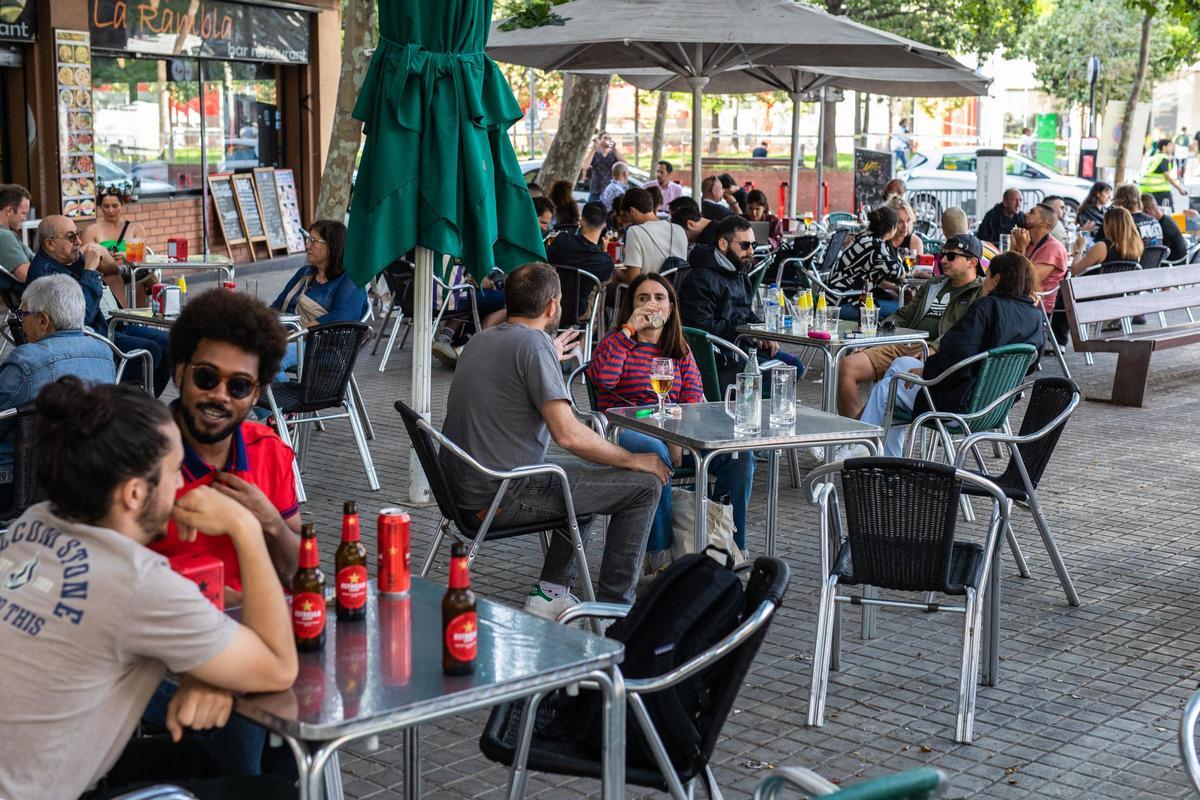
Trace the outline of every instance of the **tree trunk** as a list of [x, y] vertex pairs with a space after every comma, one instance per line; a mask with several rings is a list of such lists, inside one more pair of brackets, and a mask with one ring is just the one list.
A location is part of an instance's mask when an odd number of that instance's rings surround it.
[[707, 151], [707, 155], [712, 156], [716, 156], [719, 148], [719, 133], [720, 123], [719, 110], [712, 110], [710, 118], [711, 131]]
[[653, 131], [651, 160], [650, 164], [652, 173], [654, 167], [663, 157], [663, 143], [669, 96], [667, 91], [661, 91], [658, 97]]
[[862, 142], [861, 146], [865, 148], [869, 146], [869, 141], [871, 98], [871, 94], [864, 94], [863, 120], [862, 135]]
[[828, 167], [836, 167], [837, 163], [836, 117], [837, 103], [832, 101], [825, 101], [825, 117], [823, 163]]
[[557, 131], [545, 157], [538, 181], [547, 190], [557, 180], [567, 180], [574, 184], [579, 174], [583, 159], [593, 138], [598, 118], [608, 92], [610, 76], [592, 77], [577, 76], [572, 81], [571, 90], [564, 100]]
[[[1138, 64], [1133, 85], [1128, 100], [1125, 104], [1115, 170], [1115, 180], [1117, 184], [1123, 183], [1125, 179], [1127, 149], [1133, 134], [1132, 127], [1137, 104], [1142, 93], [1148, 64], [1150, 38], [1153, 20], [1153, 13], [1146, 13], [1142, 22]], [[1145, 131], [1138, 132], [1139, 141]]]
[[354, 171], [361, 142], [362, 123], [353, 117], [352, 113], [370, 62], [369, 49], [375, 45], [375, 2], [371, 0], [347, 0], [343, 23], [344, 37], [338, 87], [330, 145], [320, 183], [320, 191], [317, 206], [317, 218], [341, 220], [345, 215], [349, 206]]

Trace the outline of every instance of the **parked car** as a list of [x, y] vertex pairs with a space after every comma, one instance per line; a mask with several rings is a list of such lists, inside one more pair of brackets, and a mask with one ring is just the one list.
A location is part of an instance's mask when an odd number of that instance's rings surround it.
[[[521, 161], [519, 164], [526, 184], [537, 182], [543, 162], [541, 159]], [[631, 182], [640, 186], [654, 178], [651, 174], [640, 168], [630, 165], [629, 169]], [[574, 187], [573, 196], [581, 206], [588, 201], [588, 187], [585, 181], [579, 180]], [[691, 188], [684, 186], [683, 191], [683, 196], [691, 196]], [[550, 187], [543, 185], [543, 191], [548, 192]]]
[[[94, 158], [97, 182], [100, 187], [115, 185], [131, 186], [134, 177], [107, 158], [97, 153]], [[171, 193], [175, 191], [175, 187], [167, 182], [139, 174], [137, 178], [139, 195], [151, 195]]]
[[[969, 216], [981, 217], [987, 209], [976, 211], [974, 197], [976, 186], [976, 148], [963, 147], [915, 153], [910, 160], [910, 166], [896, 175], [906, 182], [908, 198], [920, 218], [938, 221], [946, 205], [959, 204]], [[1062, 174], [1013, 151], [1006, 151], [1005, 166], [1005, 187], [1027, 191], [1025, 206], [1029, 205], [1033, 190], [1040, 191], [1042, 196], [1057, 195], [1063, 197], [1068, 209], [1068, 217], [1073, 215], [1086, 196], [1093, 182]], [[954, 192], [963, 192], [957, 197]]]

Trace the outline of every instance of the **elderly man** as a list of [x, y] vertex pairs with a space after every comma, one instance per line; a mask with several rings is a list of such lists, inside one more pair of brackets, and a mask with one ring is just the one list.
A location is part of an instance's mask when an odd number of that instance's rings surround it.
[[1001, 235], [1010, 234], [1014, 228], [1025, 226], [1025, 217], [1021, 210], [1022, 198], [1019, 190], [1011, 188], [1004, 191], [1002, 202], [997, 204], [986, 213], [977, 231], [976, 235], [980, 240], [994, 244], [999, 244]]
[[[33, 281], [26, 287], [18, 313], [28, 342], [17, 346], [0, 366], [0, 409], [20, 408], [32, 402], [44, 385], [64, 375], [74, 375], [86, 381], [112, 384], [116, 379], [112, 353], [106, 344], [82, 332], [85, 309], [84, 297], [79, 285], [67, 275], [53, 275]], [[0, 422], [0, 507], [7, 507], [11, 500], [14, 459], [15, 433], [11, 422], [4, 420]]]
[[601, 194], [599, 199], [605, 206], [606, 210], [612, 212], [615, 199], [623, 195], [629, 187], [628, 174], [628, 166], [623, 162], [616, 162], [612, 168], [612, 178]]
[[[83, 291], [86, 307], [84, 323], [97, 332], [104, 332], [108, 326], [100, 307], [106, 288], [100, 273], [115, 274], [119, 271], [117, 263], [106, 249], [95, 243], [83, 245], [74, 221], [60, 215], [50, 215], [42, 220], [37, 230], [40, 247], [29, 266], [28, 277], [30, 281], [52, 275], [68, 275], [78, 283]], [[117, 346], [126, 351], [141, 348], [151, 352], [154, 368], [153, 382], [156, 395], [161, 394], [170, 379], [169, 363], [166, 357], [168, 337], [164, 331], [143, 326], [130, 326], [116, 333], [114, 339]], [[141, 365], [130, 365], [139, 369]]]
[[0, 266], [9, 272], [20, 282], [26, 281], [27, 270], [34, 254], [23, 242], [20, 237], [21, 227], [28, 215], [30, 208], [31, 194], [23, 187], [16, 184], [0, 184]]

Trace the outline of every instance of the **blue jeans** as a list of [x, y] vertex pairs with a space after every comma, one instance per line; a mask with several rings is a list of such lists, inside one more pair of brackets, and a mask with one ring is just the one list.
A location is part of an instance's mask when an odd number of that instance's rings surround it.
[[[883, 320], [895, 313], [898, 309], [899, 305], [897, 301], [888, 299], [876, 299], [877, 315], [877, 320]], [[846, 304], [839, 307], [839, 315], [840, 319], [845, 320], [858, 321], [860, 317], [858, 305]]]
[[[217, 763], [220, 777], [268, 774], [280, 775], [294, 780], [298, 774], [294, 758], [286, 745], [278, 748], [266, 747], [268, 730], [240, 716], [231, 715], [226, 726], [205, 731], [190, 731], [190, 735], [202, 741]], [[167, 707], [177, 688], [174, 684], [163, 680], [156, 690], [143, 714], [143, 721], [165, 727]]]
[[[160, 396], [171, 379], [169, 352], [169, 333], [163, 329], [147, 326], [136, 325], [125, 327], [114, 333], [114, 343], [124, 352], [140, 348], [147, 350], [151, 355], [153, 363], [153, 382], [155, 397]], [[129, 364], [123, 377], [131, 379], [141, 379], [141, 361], [134, 361]]]
[[893, 151], [894, 157], [895, 155], [896, 169], [907, 169], [908, 163], [907, 152], [902, 149], [897, 149]]
[[[895, 375], [902, 372], [912, 372], [923, 367], [924, 362], [914, 357], [904, 356], [894, 360], [882, 379], [873, 388], [860, 418], [862, 422], [881, 426], [884, 424], [891, 384], [896, 380]], [[891, 457], [901, 457], [903, 450], [904, 438], [907, 426], [893, 426], [884, 444], [884, 455]], [[918, 389], [916, 385], [907, 386], [902, 382], [896, 393], [896, 407], [911, 411]]]
[[[752, 490], [755, 461], [753, 453], [745, 452], [734, 458], [728, 454], [721, 454], [712, 460], [709, 470], [716, 480], [715, 496], [719, 498], [728, 495], [732, 506], [735, 529], [735, 540], [740, 548], [745, 548], [746, 512]], [[664, 487], [657, 506], [648, 541], [647, 551], [652, 552], [669, 549], [672, 539], [672, 504], [670, 487]], [[638, 432], [624, 430], [619, 433], [618, 442], [626, 450], [636, 453], [657, 453], [669, 466], [671, 462], [668, 448], [665, 442]], [[684, 466], [691, 466], [694, 461], [690, 455], [684, 455]]]
[[274, 379], [277, 382], [285, 382], [290, 380], [295, 376], [289, 373], [289, 371], [294, 372], [298, 366], [298, 342], [289, 342], [286, 347], [285, 353], [281, 361], [279, 370]]

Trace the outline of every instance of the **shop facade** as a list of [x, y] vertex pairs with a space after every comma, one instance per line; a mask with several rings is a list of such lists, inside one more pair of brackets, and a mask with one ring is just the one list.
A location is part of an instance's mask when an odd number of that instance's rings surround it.
[[190, 252], [230, 253], [239, 264], [251, 260], [250, 244], [226, 246], [219, 215], [208, 192], [212, 175], [247, 174], [272, 168], [287, 172], [295, 186], [295, 205], [303, 222], [312, 221], [332, 122], [340, 62], [340, 17], [338, 0], [300, 0], [285, 3], [208, 0], [25, 0], [18, 19], [6, 25], [4, 16], [15, 0], [7, 0], [0, 12], [0, 181], [21, 183], [30, 189], [37, 216], [64, 212], [84, 228], [95, 216], [97, 191], [113, 186], [133, 196], [125, 217], [142, 224], [149, 247], [165, 253], [168, 238], [187, 238]]

